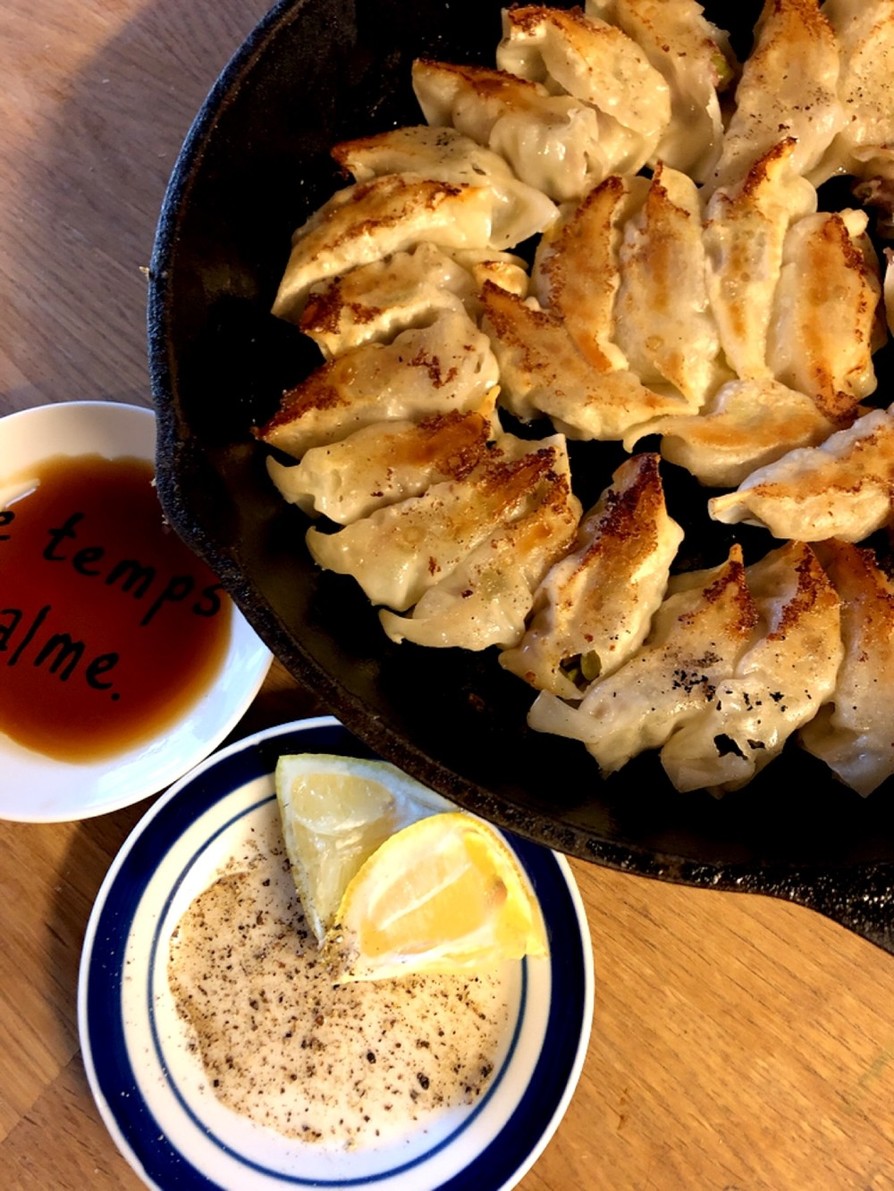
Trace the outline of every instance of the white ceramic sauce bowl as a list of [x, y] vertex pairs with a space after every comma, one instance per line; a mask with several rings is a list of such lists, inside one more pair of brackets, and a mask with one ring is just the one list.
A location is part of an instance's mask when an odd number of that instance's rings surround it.
[[[83, 762], [63, 762], [24, 747], [0, 730], [0, 819], [41, 822], [81, 819], [113, 811], [152, 795], [172, 783], [214, 750], [238, 722], [259, 690], [271, 663], [271, 654], [238, 610], [233, 606], [229, 644], [216, 679], [185, 708], [181, 716], [150, 739], [109, 756]], [[107, 458], [134, 457], [155, 463], [155, 414], [147, 408], [102, 401], [78, 401], [31, 408], [0, 419], [0, 507], [17, 495], [9, 480], [50, 457], [98, 454]]]

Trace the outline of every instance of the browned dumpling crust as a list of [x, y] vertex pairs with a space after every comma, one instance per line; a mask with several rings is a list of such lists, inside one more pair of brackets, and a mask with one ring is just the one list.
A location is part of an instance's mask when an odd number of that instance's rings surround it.
[[838, 427], [825, 416], [811, 397], [769, 380], [732, 380], [724, 385], [698, 414], [663, 417], [634, 430], [624, 440], [625, 447], [631, 451], [640, 439], [651, 434], [661, 435], [661, 455], [669, 461], [683, 467], [707, 487], [733, 487], [742, 483], [752, 473], [797, 448], [818, 445], [827, 439]]
[[341, 189], [294, 233], [291, 253], [272, 308], [276, 316], [297, 321], [313, 285], [396, 252], [408, 250], [423, 240], [454, 248], [491, 248], [494, 211], [494, 197], [487, 188], [437, 181], [413, 175], [388, 175]]
[[621, 282], [619, 257], [625, 222], [645, 197], [649, 185], [644, 179], [612, 175], [588, 194], [580, 204], [567, 208], [541, 239], [536, 253], [532, 278], [532, 292], [543, 308], [559, 319], [579, 352], [599, 372], [627, 369], [627, 359], [614, 340], [616, 299]]
[[838, 90], [840, 67], [839, 47], [833, 30], [817, 0], [766, 0], [755, 30], [755, 45], [744, 66], [735, 94], [735, 108], [723, 140], [723, 147], [713, 182], [719, 186], [745, 174], [753, 163], [784, 137], [793, 137], [796, 143], [794, 162], [797, 173], [808, 177], [821, 166], [826, 152], [846, 120]]
[[730, 374], [720, 358], [720, 340], [708, 298], [701, 201], [695, 183], [683, 174], [658, 164], [640, 209], [627, 221], [618, 254], [620, 284], [614, 311], [614, 339], [623, 352], [630, 367], [646, 385], [671, 388], [697, 410]]
[[677, 790], [683, 791], [705, 788], [718, 795], [744, 786], [780, 753], [786, 741], [802, 725], [809, 722], [835, 687], [843, 652], [840, 628], [840, 601], [812, 548], [802, 543], [790, 542], [746, 569], [746, 581], [759, 616], [753, 639], [725, 679], [717, 684], [714, 700], [674, 732], [661, 751], [661, 763]]
[[511, 247], [544, 230], [556, 218], [556, 208], [548, 197], [517, 178], [504, 159], [453, 128], [433, 128], [426, 124], [393, 129], [373, 136], [340, 143], [333, 148], [332, 155], [341, 166], [361, 183], [380, 177], [408, 175], [485, 190], [491, 198], [491, 225], [486, 247], [501, 249]]
[[776, 286], [782, 266], [785, 238], [792, 223], [817, 210], [816, 189], [796, 171], [793, 163], [796, 141], [791, 137], [778, 140], [741, 175], [713, 193], [707, 205], [704, 235], [707, 260], [707, 284], [710, 303], [725, 357], [734, 374], [741, 379], [772, 379], [772, 373], [767, 358], [768, 345]]
[[619, 440], [633, 427], [661, 414], [685, 411], [687, 405], [678, 395], [662, 395], [645, 386], [633, 372], [627, 369], [599, 371], [578, 349], [561, 319], [488, 283], [482, 293], [484, 312], [482, 327], [489, 337], [499, 366], [502, 404], [524, 422], [546, 415], [568, 438]]
[[801, 745], [825, 762], [842, 782], [863, 796], [871, 794], [894, 770], [894, 578], [879, 563], [873, 550], [833, 539], [818, 546], [821, 559], [841, 599], [844, 654], [834, 690], [815, 717], [800, 732]]
[[416, 422], [405, 420], [367, 425], [337, 442], [307, 450], [299, 463], [289, 466], [269, 457], [267, 464], [269, 475], [284, 498], [312, 516], [321, 515], [338, 524], [348, 524], [383, 506], [420, 494], [437, 481], [463, 479], [486, 458], [490, 444], [500, 432], [493, 413], [496, 390], [492, 390], [480, 409], [464, 413], [456, 411], [431, 415]]
[[874, 391], [877, 383], [871, 355], [880, 344], [881, 284], [878, 260], [865, 232], [868, 219], [865, 212], [852, 210], [835, 213], [818, 213], [802, 218], [789, 229], [785, 240], [782, 265], [775, 292], [768, 346], [768, 364], [777, 381], [814, 397], [821, 410], [833, 420], [853, 413], [859, 402]]
[[500, 664], [539, 690], [546, 690], [567, 699], [579, 699], [593, 680], [614, 672], [643, 642], [666, 590], [670, 568], [684, 533], [667, 513], [657, 454], [645, 453], [625, 461], [614, 473], [612, 483], [582, 520], [572, 549], [550, 569], [535, 593], [530, 625], [517, 646], [500, 654]]
[[735, 492], [713, 497], [709, 502], [711, 517], [729, 524], [745, 521], [765, 526], [776, 538], [818, 542], [836, 536], [857, 543], [890, 521], [894, 486], [894, 417], [890, 411], [874, 411], [858, 419], [849, 429], [838, 431], [818, 447], [799, 448], [751, 474]]
[[445, 311], [464, 311], [477, 320], [479, 310], [476, 294], [486, 279], [524, 297], [529, 281], [524, 261], [510, 254], [482, 250], [450, 249], [423, 242], [407, 252], [398, 252], [312, 286], [299, 320], [300, 329], [314, 341], [328, 360], [367, 342], [389, 342], [403, 330], [428, 325]]
[[262, 441], [299, 459], [309, 448], [334, 443], [366, 425], [396, 419], [423, 418], [436, 413], [475, 410], [498, 383], [497, 365], [488, 340], [462, 311], [444, 312], [430, 326], [402, 331], [390, 344], [366, 343], [317, 368], [305, 381], [283, 395], [278, 412], [256, 433]]
[[676, 731], [714, 704], [718, 686], [733, 673], [737, 662], [752, 641], [760, 616], [747, 584], [740, 546], [734, 546], [727, 561], [719, 567], [676, 577], [669, 586], [669, 594], [656, 613], [648, 639], [616, 672], [591, 684], [579, 706], [570, 705], [549, 692], [540, 692], [531, 709], [528, 720], [533, 728], [582, 741], [605, 774], [613, 773], [642, 751], [661, 747]]
[[838, 596], [813, 551], [803, 543], [788, 543], [746, 570], [736, 547], [724, 567], [675, 580], [654, 619], [652, 632], [640, 649], [613, 674], [592, 684], [577, 707], [548, 694], [539, 695], [529, 715], [532, 727], [582, 740], [605, 773], [611, 773], [644, 750], [659, 748], [661, 763], [674, 786], [682, 792], [704, 788], [718, 794], [744, 786], [780, 752], [790, 735], [814, 716], [823, 700], [834, 690], [842, 655]]
[[550, 566], [571, 547], [580, 518], [580, 503], [572, 493], [564, 440], [559, 435], [543, 441], [539, 452], [552, 452], [550, 465], [533, 486], [524, 510], [500, 526], [465, 557], [456, 568], [424, 593], [408, 617], [383, 610], [379, 618], [388, 636], [395, 642], [408, 641], [431, 647], [457, 647], [477, 651], [493, 646], [506, 648], [516, 644], [523, 633], [536, 588]]
[[484, 463], [462, 479], [435, 483], [422, 494], [377, 510], [332, 534], [312, 527], [305, 537], [312, 556], [323, 568], [354, 577], [372, 603], [403, 612], [415, 605], [425, 592], [451, 573], [479, 545], [499, 528], [526, 512], [543, 479], [556, 471], [556, 449], [505, 436]]

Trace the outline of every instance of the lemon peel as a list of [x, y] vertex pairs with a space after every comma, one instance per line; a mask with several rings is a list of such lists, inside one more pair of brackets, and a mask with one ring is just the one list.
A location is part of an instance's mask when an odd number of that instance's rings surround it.
[[416, 820], [451, 808], [452, 804], [387, 762], [338, 755], [306, 753], [279, 757], [274, 777], [284, 839], [294, 882], [309, 926], [320, 944], [333, 922], [347, 885], [370, 854], [386, 839]]
[[347, 886], [337, 914], [337, 925], [326, 935], [325, 956], [338, 982], [392, 978], [419, 973], [459, 974], [493, 969], [505, 961], [547, 954], [547, 935], [537, 898], [506, 839], [489, 824], [466, 812], [454, 811], [425, 817], [392, 835], [367, 858]]

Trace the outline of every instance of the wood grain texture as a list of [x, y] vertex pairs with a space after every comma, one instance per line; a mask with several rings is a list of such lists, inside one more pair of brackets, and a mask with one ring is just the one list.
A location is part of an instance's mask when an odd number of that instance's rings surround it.
[[[582, 1081], [557, 1134], [521, 1185], [524, 1191], [564, 1191], [568, 1188], [740, 1191], [886, 1191], [894, 1181], [894, 958], [811, 912], [767, 899], [658, 884], [573, 861], [593, 935], [598, 988], [593, 1033]], [[266, 6], [258, 0], [5, 0], [0, 9], [0, 40], [6, 49], [0, 114], [0, 414], [45, 402], [89, 397], [149, 404], [144, 343], [146, 266], [164, 187], [184, 133], [218, 71]], [[49, 825], [0, 824], [0, 1187], [59, 1191], [140, 1187], [141, 1183], [115, 1149], [93, 1104], [78, 1051], [76, 1005], [79, 953], [91, 905], [113, 856], [149, 802], [84, 823]], [[316, 702], [278, 667], [234, 736], [318, 710]]]

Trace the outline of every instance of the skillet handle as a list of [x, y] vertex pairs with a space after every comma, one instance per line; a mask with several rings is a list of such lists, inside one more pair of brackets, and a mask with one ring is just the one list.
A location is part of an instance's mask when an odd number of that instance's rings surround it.
[[894, 863], [877, 863], [819, 872], [807, 870], [796, 871], [781, 879], [775, 877], [757, 878], [755, 891], [790, 901], [817, 911], [894, 955]]

